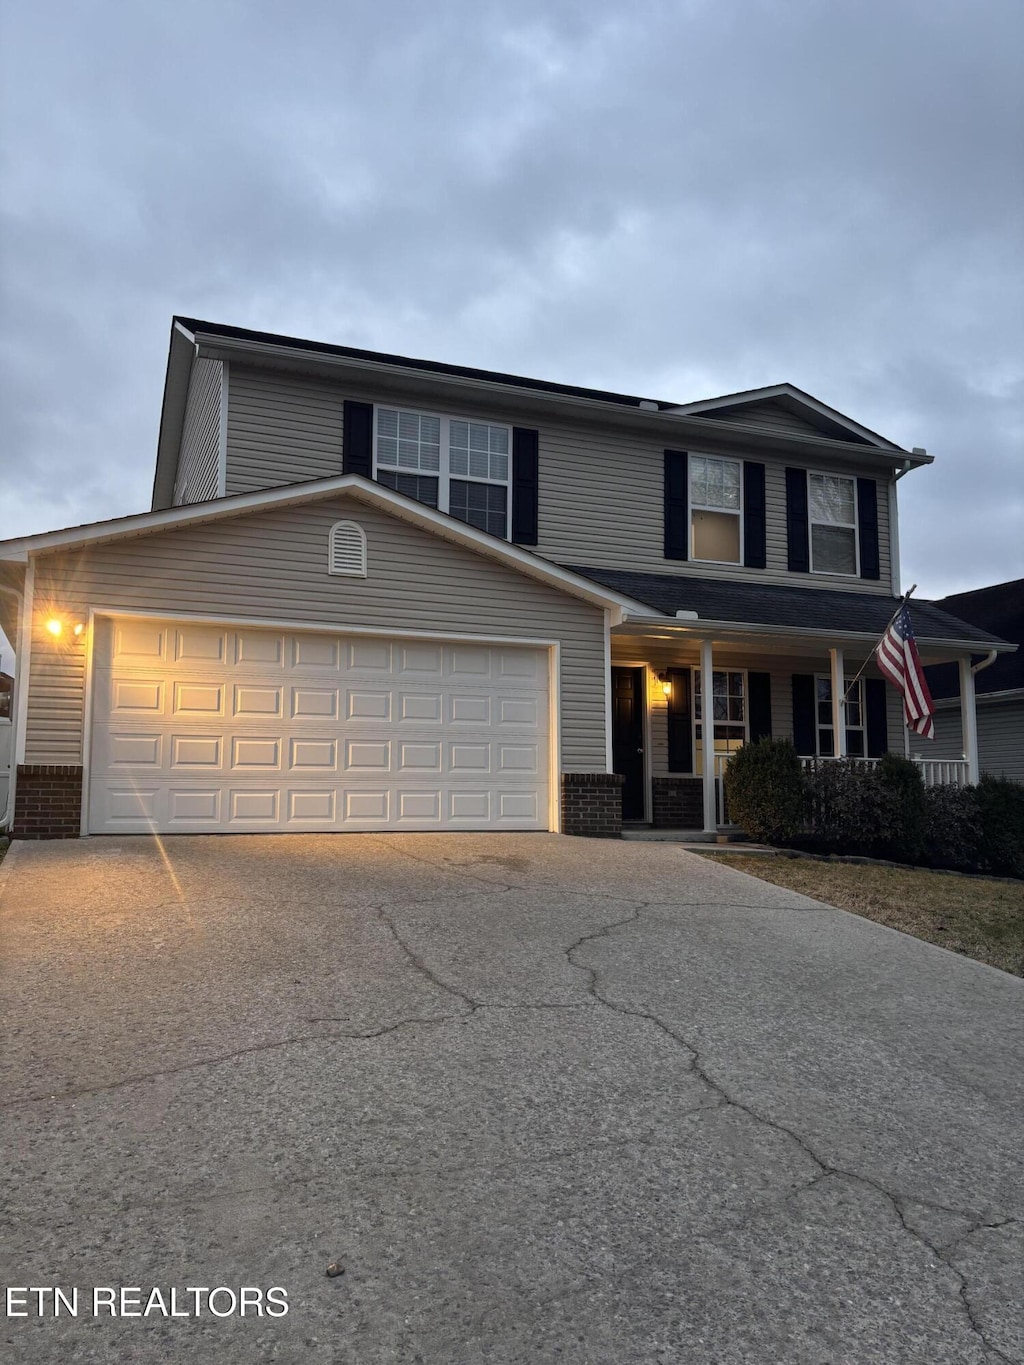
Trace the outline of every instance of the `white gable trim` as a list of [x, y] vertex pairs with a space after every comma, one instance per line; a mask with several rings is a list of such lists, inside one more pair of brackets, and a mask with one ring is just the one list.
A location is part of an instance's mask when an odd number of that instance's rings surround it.
[[[827, 418], [880, 449], [895, 451], [900, 451], [901, 447], [884, 438], [791, 384], [784, 383], [675, 406], [669, 410], [675, 415], [694, 415], [743, 407], [749, 404], [785, 397], [790, 399], [811, 413]], [[930, 463], [933, 457], [917, 455], [915, 463]]]
[[347, 495], [434, 534], [511, 567], [543, 583], [611, 611], [613, 625], [618, 623], [627, 609], [631, 615], [658, 618], [660, 614], [641, 603], [603, 587], [552, 562], [488, 534], [360, 476], [350, 474], [161, 510], [0, 542], [0, 561], [27, 562], [32, 554], [84, 546], [221, 520], [256, 511], [292, 506]]

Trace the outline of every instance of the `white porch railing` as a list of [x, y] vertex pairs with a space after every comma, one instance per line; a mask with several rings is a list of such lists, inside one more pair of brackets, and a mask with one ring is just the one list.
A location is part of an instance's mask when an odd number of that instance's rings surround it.
[[[969, 767], [967, 759], [953, 760], [931, 760], [914, 757], [912, 760], [919, 769], [925, 786], [930, 787], [946, 785], [968, 785]], [[834, 757], [804, 757], [801, 761], [805, 769], [812, 769], [818, 765], [834, 762]], [[847, 760], [860, 766], [873, 767], [879, 762], [877, 758], [854, 757]]]

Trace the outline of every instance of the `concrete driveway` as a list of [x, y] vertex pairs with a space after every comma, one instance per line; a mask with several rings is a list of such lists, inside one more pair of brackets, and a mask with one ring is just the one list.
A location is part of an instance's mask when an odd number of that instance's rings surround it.
[[[730, 1365], [986, 1362], [1024, 1359], [1021, 1117], [1024, 1110], [1024, 982], [668, 846], [517, 835], [130, 839], [17, 845], [0, 871], [4, 958], [4, 1286], [79, 1290], [78, 1315], [53, 1317], [53, 1295], [16, 1295], [0, 1342], [18, 1362], [484, 1362]], [[129, 1291], [126, 1317], [91, 1299], [95, 1288]], [[245, 1317], [230, 1305], [250, 1289]]]

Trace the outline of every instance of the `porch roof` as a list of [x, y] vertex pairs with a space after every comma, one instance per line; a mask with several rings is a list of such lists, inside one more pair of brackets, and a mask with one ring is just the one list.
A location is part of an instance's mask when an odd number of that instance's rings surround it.
[[[697, 613], [696, 627], [701, 621], [792, 629], [796, 632], [832, 631], [839, 635], [881, 636], [895, 611], [896, 601], [890, 595], [753, 582], [740, 582], [677, 574], [651, 574], [574, 565], [565, 567], [619, 593], [637, 600], [672, 618], [679, 610]], [[981, 653], [996, 648], [1014, 649], [1013, 645], [948, 613], [925, 599], [911, 598], [910, 606], [914, 630], [919, 643], [957, 644]]]

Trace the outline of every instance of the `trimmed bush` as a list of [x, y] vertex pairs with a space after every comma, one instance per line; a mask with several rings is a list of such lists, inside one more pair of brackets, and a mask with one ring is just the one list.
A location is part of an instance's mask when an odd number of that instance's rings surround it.
[[984, 775], [975, 791], [981, 826], [981, 835], [978, 851], [979, 870], [997, 875], [1024, 878], [1024, 786], [1011, 780]]
[[977, 871], [982, 830], [980, 814], [975, 787], [947, 785], [925, 789], [925, 836], [922, 860], [929, 866], [964, 872]]
[[879, 856], [879, 849], [888, 845], [887, 830], [895, 800], [879, 779], [874, 769], [849, 759], [820, 761], [805, 774], [808, 796], [808, 821], [806, 843], [814, 851], [866, 856]]
[[772, 844], [789, 844], [799, 835], [804, 825], [805, 801], [803, 777], [800, 760], [791, 740], [763, 738], [741, 748], [730, 760], [725, 771], [725, 788], [730, 817], [753, 839]]
[[886, 818], [876, 845], [879, 856], [910, 863], [918, 861], [924, 852], [926, 823], [925, 788], [919, 767], [910, 760], [888, 751], [880, 759], [874, 771], [885, 793]]

